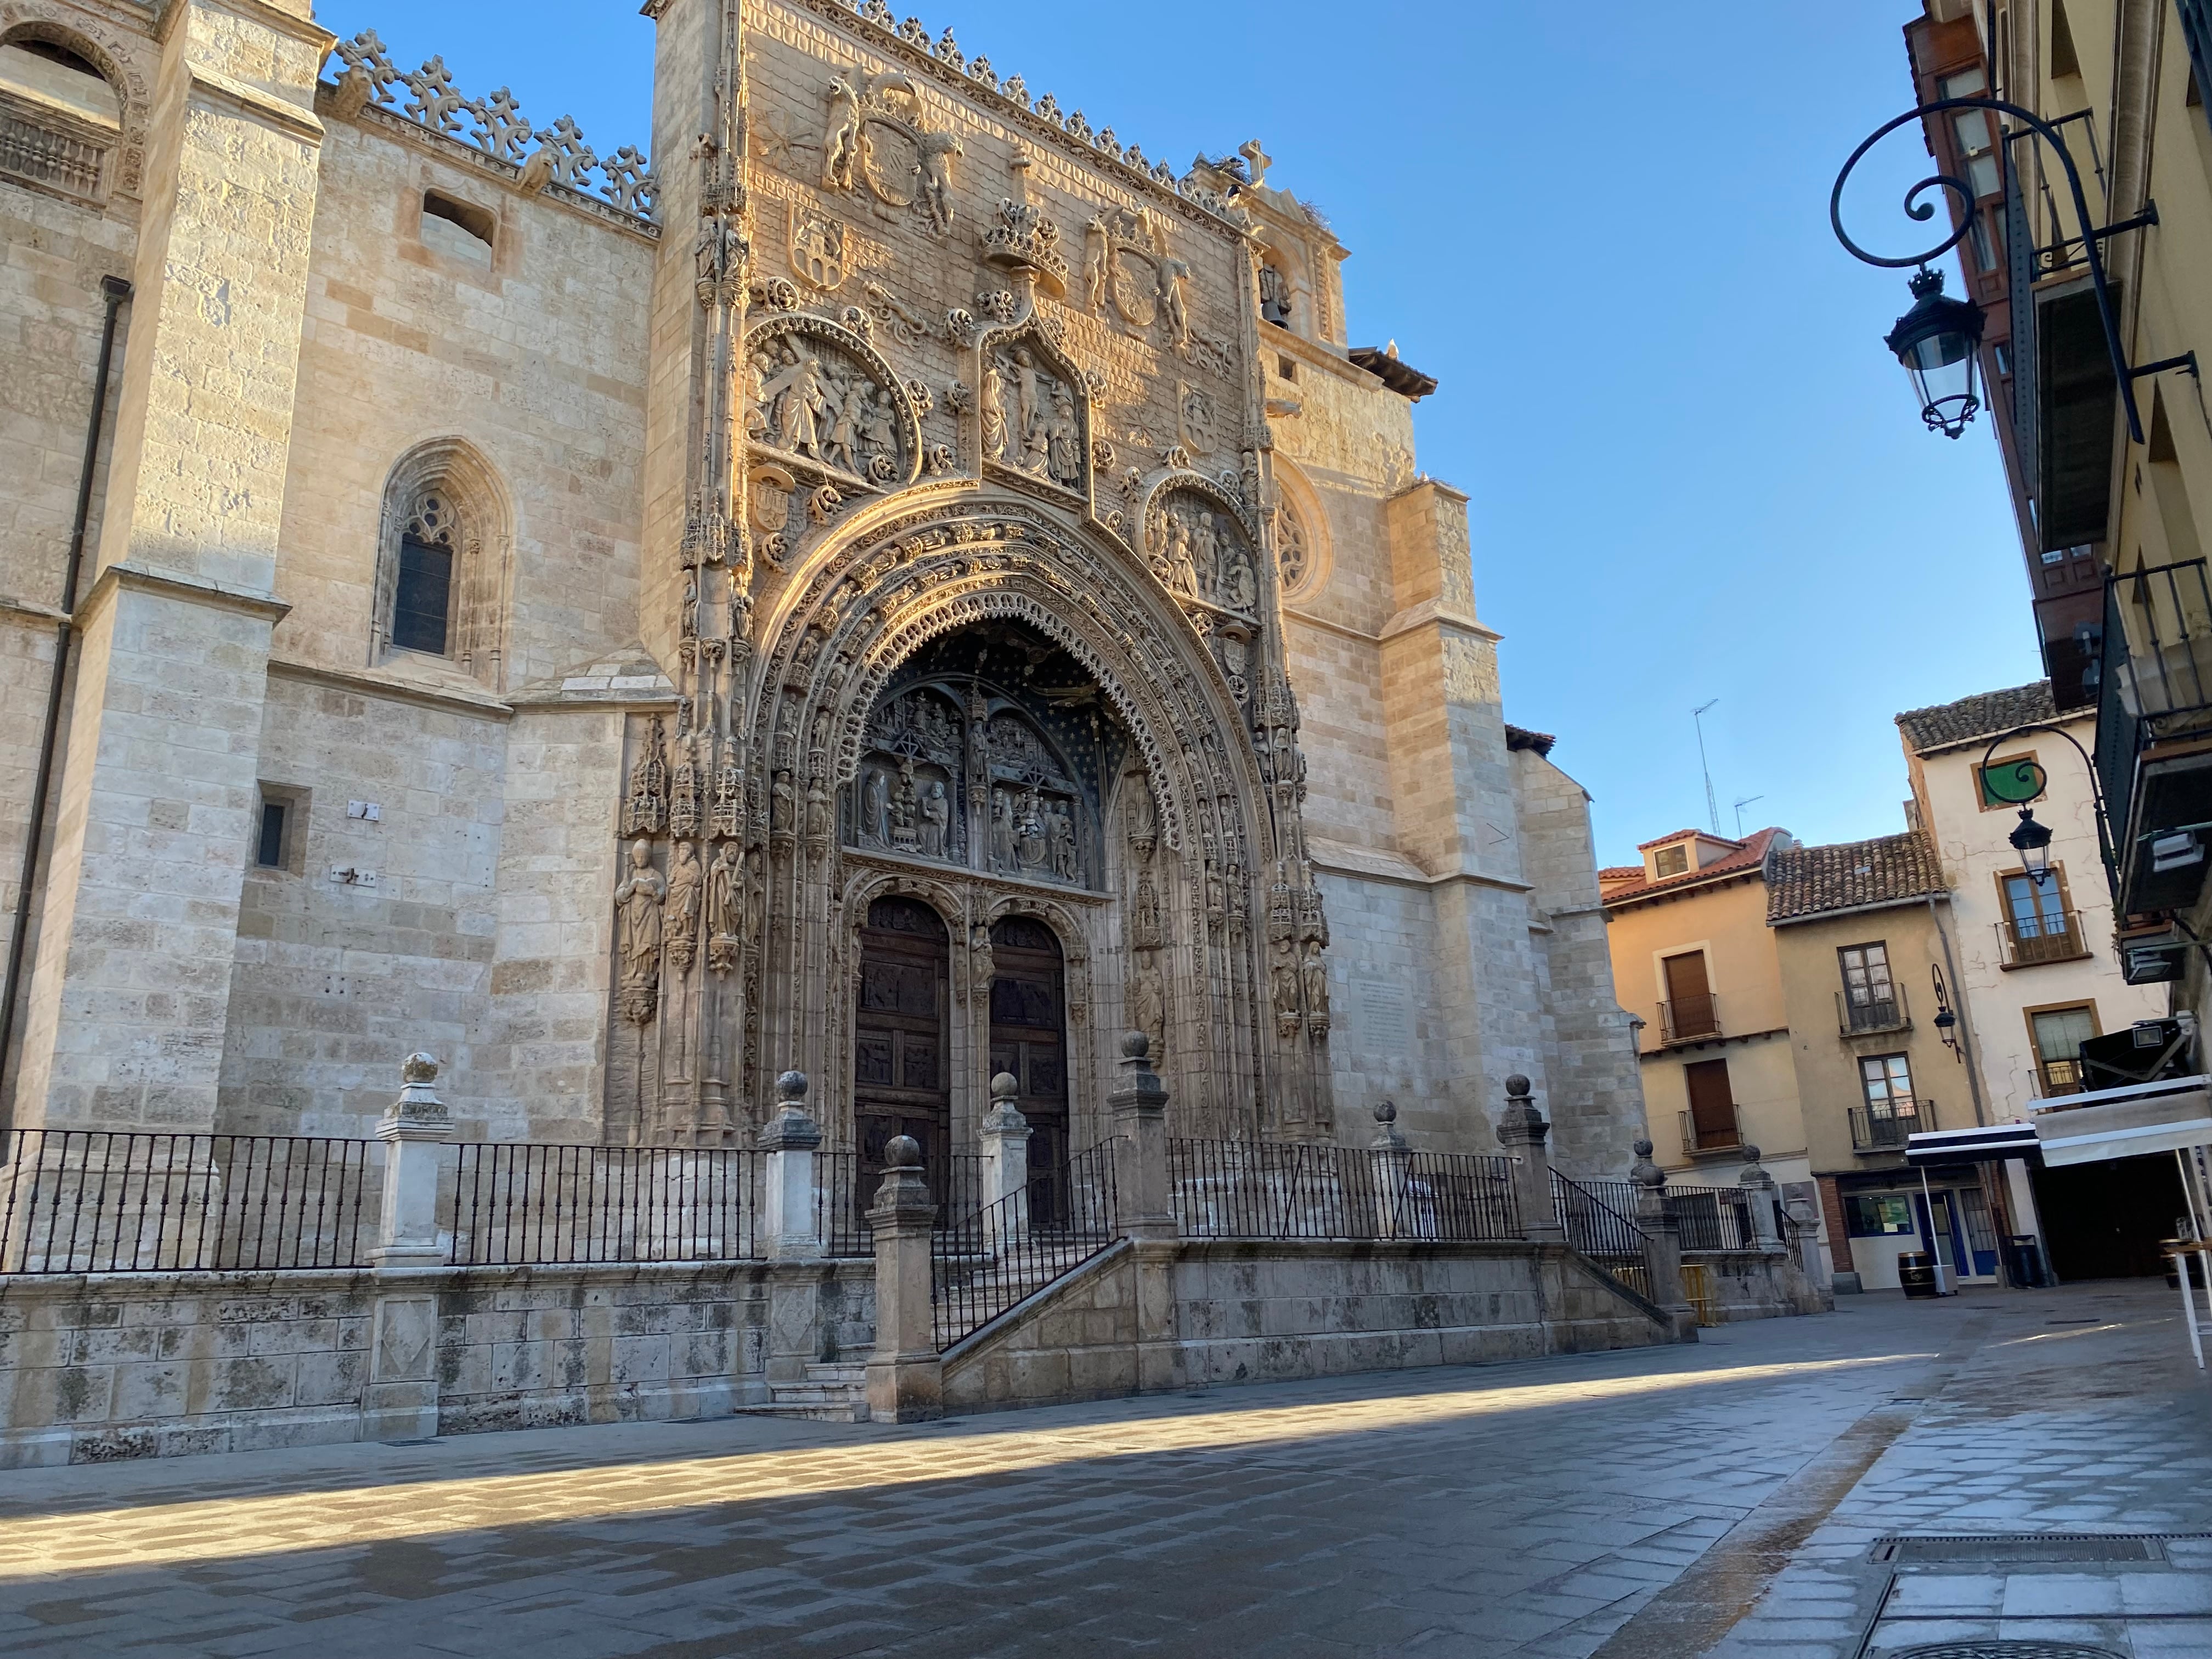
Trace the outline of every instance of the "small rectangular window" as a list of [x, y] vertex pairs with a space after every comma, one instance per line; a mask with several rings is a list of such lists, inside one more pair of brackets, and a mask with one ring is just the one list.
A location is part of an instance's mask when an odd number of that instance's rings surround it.
[[1686, 845], [1678, 844], [1658, 849], [1654, 857], [1654, 870], [1656, 877], [1665, 878], [1686, 873], [1688, 867], [1688, 852]]
[[1288, 356], [1279, 356], [1278, 364], [1279, 377], [1287, 381], [1295, 381], [1297, 368], [1295, 362]]
[[289, 815], [287, 805], [282, 801], [264, 799], [262, 805], [256, 857], [257, 865], [264, 868], [280, 869], [285, 867], [286, 832]]
[[451, 548], [433, 545], [410, 536], [402, 538], [396, 586], [392, 636], [393, 647], [441, 654], [447, 653], [453, 556]]

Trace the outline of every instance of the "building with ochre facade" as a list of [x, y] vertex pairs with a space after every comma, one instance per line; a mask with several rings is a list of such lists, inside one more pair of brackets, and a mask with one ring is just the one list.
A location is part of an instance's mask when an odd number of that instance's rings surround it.
[[1634, 1040], [1613, 992], [1583, 794], [1502, 711], [1495, 633], [1477, 616], [1465, 497], [1416, 471], [1410, 405], [1436, 382], [1348, 331], [1334, 235], [1272, 177], [1260, 146], [1178, 171], [873, 0], [659, 0], [652, 143], [595, 150], [576, 127], [322, 29], [306, 0], [0, 0], [0, 386], [11, 495], [0, 524], [0, 859], [11, 965], [6, 1060], [15, 1124], [360, 1134], [384, 1109], [398, 1059], [427, 1048], [465, 1132], [496, 1139], [745, 1144], [786, 1067], [809, 1073], [815, 1114], [866, 1159], [901, 1131], [938, 1154], [972, 1146], [994, 1074], [1012, 1073], [1042, 1151], [1096, 1139], [1122, 1031], [1149, 1034], [1182, 1133], [1364, 1143], [1382, 1097], [1417, 1145], [1490, 1150], [1510, 1073], [1534, 1078], [1565, 1169], [1618, 1173], [1643, 1121]]

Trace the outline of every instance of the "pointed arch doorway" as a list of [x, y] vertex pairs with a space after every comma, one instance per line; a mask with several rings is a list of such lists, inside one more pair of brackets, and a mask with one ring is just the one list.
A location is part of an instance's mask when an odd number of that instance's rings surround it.
[[1014, 915], [1000, 919], [991, 929], [994, 978], [990, 1000], [990, 1074], [1010, 1073], [1021, 1085], [1014, 1103], [1028, 1121], [1032, 1133], [1028, 1146], [1031, 1222], [1039, 1228], [1056, 1225], [1066, 1218], [1069, 1121], [1064, 955], [1052, 929], [1031, 917]]

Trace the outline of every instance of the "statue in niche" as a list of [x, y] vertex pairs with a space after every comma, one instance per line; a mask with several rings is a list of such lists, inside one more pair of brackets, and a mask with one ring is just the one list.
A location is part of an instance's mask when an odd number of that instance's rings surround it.
[[1046, 868], [1048, 855], [1045, 830], [1042, 819], [1039, 798], [1036, 791], [1029, 790], [1020, 799], [1018, 819], [1015, 829], [1016, 857], [1018, 866], [1027, 873]]
[[777, 770], [774, 775], [770, 789], [770, 827], [773, 833], [786, 836], [793, 832], [795, 800], [792, 773], [787, 769]]
[[890, 829], [889, 840], [894, 849], [909, 854], [916, 850], [920, 842], [917, 827], [918, 803], [914, 778], [914, 763], [910, 757], [902, 762], [897, 782], [891, 791], [890, 800]]
[[887, 845], [887, 812], [886, 775], [881, 769], [871, 769], [867, 774], [862, 788], [859, 837], [865, 844]]
[[1212, 514], [1201, 513], [1195, 515], [1191, 538], [1192, 554], [1198, 576], [1201, 596], [1210, 600], [1217, 597], [1219, 565], [1216, 531]]
[[1130, 988], [1129, 1018], [1133, 1028], [1144, 1032], [1151, 1042], [1150, 1054], [1155, 1066], [1164, 1053], [1165, 1009], [1164, 990], [1159, 968], [1149, 952], [1139, 957], [1139, 965]]
[[832, 834], [832, 814], [828, 787], [825, 781], [817, 777], [810, 783], [807, 797], [805, 835], [810, 842], [819, 844], [829, 842]]
[[699, 585], [696, 574], [687, 573], [683, 596], [680, 628], [681, 637], [686, 639], [696, 638], [698, 632], [700, 602]]
[[614, 896], [618, 915], [618, 940], [622, 963], [619, 988], [623, 1012], [632, 1023], [641, 1025], [651, 1022], [655, 1011], [663, 939], [662, 909], [667, 884], [653, 865], [650, 843], [641, 838], [630, 842], [628, 869]]
[[1108, 299], [1114, 235], [1103, 216], [1094, 216], [1086, 223], [1084, 276], [1088, 308], [1093, 314], [1101, 311]]
[[693, 961], [702, 906], [702, 873], [696, 845], [689, 841], [678, 842], [672, 854], [663, 914], [668, 958], [679, 973], [688, 972]]
[[1132, 926], [1133, 944], [1139, 949], [1158, 948], [1164, 943], [1158, 894], [1150, 869], [1146, 869], [1139, 874], [1133, 908]]
[[983, 453], [991, 459], [1003, 460], [1006, 456], [1008, 435], [1004, 402], [1004, 381], [994, 357], [985, 362], [980, 404]]
[[1170, 588], [1178, 594], [1192, 598], [1200, 597], [1200, 587], [1189, 526], [1180, 516], [1171, 516], [1170, 521], [1166, 580]]
[[946, 855], [946, 839], [949, 819], [949, 804], [945, 783], [933, 780], [921, 797], [919, 809], [921, 820], [920, 848], [922, 857], [942, 858]]
[[1048, 809], [1047, 822], [1051, 867], [1056, 878], [1073, 883], [1077, 878], [1077, 860], [1073, 823], [1069, 812], [1064, 805], [1055, 804]]
[[735, 967], [743, 944], [745, 920], [741, 855], [735, 841], [721, 842], [714, 862], [708, 869], [705, 885], [704, 916], [708, 934], [708, 963], [712, 970], [725, 975]]
[[1231, 608], [1249, 614], [1255, 613], [1257, 607], [1256, 581], [1251, 561], [1240, 548], [1232, 546], [1229, 555], [1222, 592], [1222, 602]]
[[1012, 352], [1013, 377], [1016, 391], [1016, 428], [1021, 446], [1018, 463], [1024, 470], [1041, 472], [1045, 471], [1048, 447], [1045, 433], [1045, 387], [1054, 383], [1039, 371], [1030, 351], [1018, 347]]
[[1048, 471], [1055, 480], [1073, 485], [1081, 479], [1079, 429], [1072, 397], [1065, 387], [1056, 388], [1053, 398], [1053, 415], [1048, 435]]
[[1278, 933], [1272, 941], [1272, 957], [1269, 971], [1271, 992], [1277, 1017], [1279, 1033], [1285, 1037], [1295, 1035], [1300, 1012], [1300, 973], [1294, 939], [1287, 933]]
[[1016, 842], [1014, 826], [1013, 802], [1009, 792], [1001, 789], [994, 792], [992, 805], [992, 858], [994, 869], [1003, 872], [1012, 872], [1017, 866]]
[[1309, 938], [1304, 944], [1302, 972], [1307, 1013], [1310, 1028], [1317, 1034], [1327, 1031], [1329, 1015], [1328, 974], [1322, 941], [1317, 938]]

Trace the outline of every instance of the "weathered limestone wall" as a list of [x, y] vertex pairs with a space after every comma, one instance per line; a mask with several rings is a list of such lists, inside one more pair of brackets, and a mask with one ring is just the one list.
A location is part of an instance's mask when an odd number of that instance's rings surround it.
[[1833, 1293], [1808, 1280], [1797, 1260], [1789, 1252], [1748, 1250], [1685, 1251], [1682, 1258], [1686, 1266], [1702, 1265], [1710, 1271], [1712, 1288], [1711, 1308], [1722, 1323], [1833, 1310]]
[[[944, 1367], [944, 1405], [951, 1413], [1195, 1386], [1293, 1379], [1368, 1370], [1482, 1363], [1665, 1342], [1670, 1335], [1563, 1249], [1522, 1244], [1311, 1243], [1182, 1241], [1166, 1246], [1122, 1246], [1060, 1285], [1026, 1315], [947, 1358]], [[1157, 1253], [1168, 1265], [1154, 1278], [1140, 1252]]]
[[[418, 1377], [441, 1433], [714, 1414], [765, 1399], [771, 1358], [788, 1345], [808, 1358], [865, 1351], [873, 1334], [872, 1263], [823, 1264], [795, 1271], [753, 1263], [445, 1269], [381, 1274], [356, 1270], [3, 1279], [0, 1292], [0, 1468], [380, 1438], [373, 1390]], [[391, 1340], [390, 1306], [434, 1298], [434, 1322], [412, 1346]]]
[[1545, 989], [1547, 1112], [1553, 1125], [1551, 1156], [1565, 1174], [1614, 1176], [1628, 1168], [1644, 1114], [1634, 1034], [1615, 994], [1603, 907], [1599, 897], [1587, 794], [1575, 781], [1543, 756], [1525, 748], [1512, 754], [1524, 873], [1534, 885], [1529, 897]]
[[[653, 240], [551, 198], [526, 198], [474, 166], [467, 151], [396, 117], [370, 110], [352, 121], [330, 117], [309, 270], [278, 592], [294, 607], [276, 634], [278, 658], [498, 692], [559, 674], [636, 640], [647, 362], [645, 297], [653, 264]], [[461, 585], [495, 601], [497, 664], [372, 652], [380, 538], [386, 536], [387, 483], [403, 455], [429, 441], [459, 441], [480, 460], [484, 482], [447, 492], [483, 572]], [[496, 222], [487, 262], [455, 252], [469, 240], [441, 219], [428, 222], [453, 236], [426, 239], [422, 203], [428, 190], [485, 210]]]
[[[367, 1135], [388, 1105], [392, 1056], [427, 1047], [444, 1065], [448, 1101], [465, 1138], [484, 1138], [492, 1115], [510, 1115], [505, 1098], [487, 1096], [471, 1044], [486, 1030], [498, 914], [495, 884], [503, 824], [508, 726], [503, 708], [400, 699], [375, 689], [283, 675], [272, 676], [260, 740], [260, 782], [285, 790], [294, 804], [292, 868], [246, 871], [225, 1037], [218, 1128], [232, 1133]], [[376, 802], [382, 816], [375, 823], [347, 817], [349, 799]], [[333, 868], [368, 873], [351, 883], [332, 877]]]

